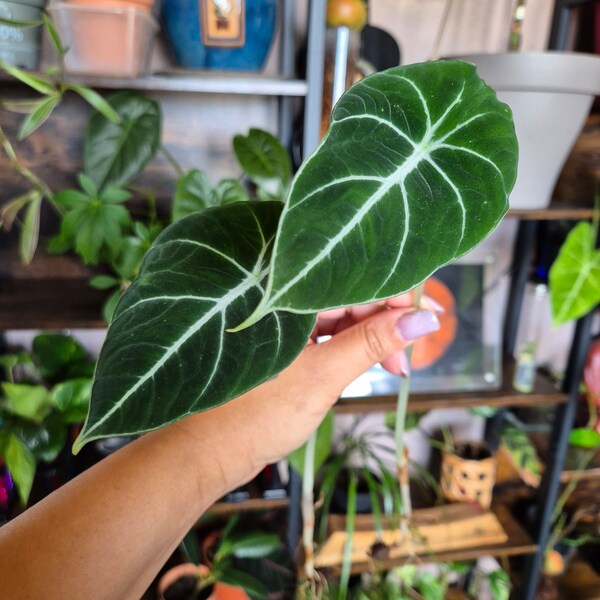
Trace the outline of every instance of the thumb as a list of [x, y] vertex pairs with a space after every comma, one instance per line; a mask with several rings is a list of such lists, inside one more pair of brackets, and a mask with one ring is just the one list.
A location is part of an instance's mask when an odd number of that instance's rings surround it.
[[339, 395], [345, 387], [376, 363], [381, 362], [402, 351], [415, 340], [420, 337], [438, 330], [441, 326], [435, 312], [427, 310], [408, 310], [404, 308], [381, 311], [370, 317], [361, 321], [337, 334], [325, 343], [317, 344], [311, 347], [310, 360], [314, 362], [315, 369], [320, 371], [324, 381], [334, 387], [333, 391]]

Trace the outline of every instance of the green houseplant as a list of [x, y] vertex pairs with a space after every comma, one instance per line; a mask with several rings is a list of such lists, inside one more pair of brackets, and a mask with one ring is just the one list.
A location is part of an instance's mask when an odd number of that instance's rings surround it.
[[[329, 135], [295, 177], [284, 208], [278, 202], [238, 203], [190, 215], [165, 230], [147, 253], [139, 274], [117, 307], [98, 366], [91, 409], [75, 450], [88, 441], [109, 435], [139, 432], [170, 423], [185, 415], [226, 402], [277, 373], [289, 363], [305, 345], [319, 310], [385, 298], [412, 288], [439, 267], [471, 248], [502, 219], [515, 175], [516, 143], [509, 112], [477, 77], [472, 66], [459, 62], [422, 64], [373, 75], [353, 87], [336, 106]], [[137, 397], [146, 397], [149, 383], [162, 402], [151, 402], [152, 419], [142, 421], [134, 409]], [[136, 353], [129, 340], [162, 348], [158, 353]], [[134, 357], [129, 372], [123, 374], [120, 366], [123, 356]], [[187, 382], [174, 398], [173, 381]], [[184, 373], [197, 373], [192, 382]]]
[[74, 425], [81, 424], [87, 412], [94, 364], [80, 344], [71, 336], [59, 334], [39, 334], [34, 339], [31, 352], [13, 352], [0, 356], [0, 364], [4, 369], [4, 382], [0, 384], [0, 453], [16, 485], [22, 505], [27, 504], [38, 465], [52, 462], [69, 444], [69, 429]]
[[[438, 268], [470, 250], [497, 225], [507, 209], [507, 197], [515, 181], [517, 145], [509, 109], [498, 102], [493, 91], [478, 78], [472, 65], [456, 61], [411, 66], [372, 75], [353, 87], [337, 104], [328, 136], [294, 178], [284, 207], [278, 201], [242, 202], [213, 208], [182, 218], [161, 233], [146, 254], [140, 271], [118, 304], [96, 372], [92, 404], [83, 431], [74, 448], [104, 436], [137, 433], [160, 427], [191, 413], [221, 404], [261, 383], [287, 366], [306, 344], [319, 310], [388, 298], [413, 288]], [[147, 383], [154, 389], [146, 421], [134, 408], [138, 397], [148, 404]], [[121, 368], [124, 355], [129, 358], [127, 373]], [[398, 423], [404, 424], [405, 408], [398, 412]], [[153, 352], [136, 352], [136, 348], [156, 348]], [[173, 381], [180, 392], [174, 397]]]
[[[281, 545], [278, 535], [254, 529], [250, 531], [242, 531], [238, 526], [239, 519], [235, 515], [229, 521], [219, 536], [215, 546], [209, 549], [210, 555], [205, 557], [204, 563], [199, 564], [198, 552], [190, 549], [195, 549], [197, 541], [192, 531], [184, 541], [184, 552], [192, 562], [183, 563], [167, 571], [159, 581], [158, 590], [160, 597], [166, 600], [190, 600], [207, 599], [226, 600], [226, 586], [233, 586], [244, 590], [247, 598], [266, 598], [269, 590], [261, 581], [238, 566], [235, 561], [247, 559], [261, 559], [273, 554]], [[234, 597], [240, 599], [239, 593]]]

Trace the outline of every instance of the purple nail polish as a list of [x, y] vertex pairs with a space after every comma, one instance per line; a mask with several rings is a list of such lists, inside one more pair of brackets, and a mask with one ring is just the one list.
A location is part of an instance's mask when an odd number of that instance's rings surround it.
[[401, 376], [407, 378], [410, 374], [410, 366], [407, 355], [406, 355], [405, 351], [401, 351], [399, 354], [400, 372]]
[[416, 310], [402, 316], [397, 322], [396, 327], [398, 333], [403, 340], [407, 341], [411, 341], [430, 333], [436, 331], [440, 328], [440, 324], [438, 318], [432, 311], [426, 310]]

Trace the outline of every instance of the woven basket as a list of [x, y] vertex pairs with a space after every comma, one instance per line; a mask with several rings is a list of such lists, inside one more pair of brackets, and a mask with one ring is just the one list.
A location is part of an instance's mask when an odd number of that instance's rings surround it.
[[442, 493], [447, 500], [453, 502], [476, 501], [484, 508], [489, 508], [496, 475], [497, 459], [485, 444], [478, 442], [468, 442], [457, 446], [454, 453], [442, 452], [441, 481]]

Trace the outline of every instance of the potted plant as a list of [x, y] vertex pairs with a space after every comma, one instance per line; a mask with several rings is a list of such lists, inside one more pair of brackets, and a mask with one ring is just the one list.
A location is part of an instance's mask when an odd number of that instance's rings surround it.
[[35, 70], [38, 66], [40, 57], [42, 27], [42, 13], [46, 0], [12, 0], [0, 2], [0, 59], [10, 65], [31, 70]]
[[[90, 116], [84, 135], [82, 172], [77, 175], [79, 189], [52, 190], [18, 158], [6, 134], [0, 128], [0, 140], [15, 169], [29, 181], [32, 190], [8, 201], [0, 211], [0, 224], [8, 231], [16, 223], [21, 225], [20, 246], [23, 261], [29, 263], [37, 247], [41, 205], [44, 198], [60, 217], [60, 233], [50, 243], [49, 252], [76, 252], [84, 264], [99, 265], [104, 271], [89, 282], [94, 287], [111, 292], [104, 306], [104, 318], [108, 322], [120, 296], [137, 273], [144, 253], [165, 225], [207, 208], [255, 198], [276, 200], [284, 197], [291, 178], [291, 166], [286, 151], [275, 137], [266, 131], [251, 129], [247, 135], [237, 135], [233, 141], [233, 149], [240, 167], [240, 174], [212, 183], [205, 172], [195, 168], [186, 171], [179, 166], [161, 143], [161, 112], [159, 104], [145, 95], [134, 92], [118, 92], [105, 99], [89, 89], [65, 82], [65, 74], [60, 70], [57, 78], [50, 69], [47, 77], [36, 77], [0, 62], [0, 68], [43, 95], [40, 100], [26, 106], [16, 103], [7, 103], [8, 107], [31, 112], [20, 127], [19, 138], [27, 137], [42, 125], [65, 93], [73, 91], [81, 95], [98, 110]], [[133, 182], [158, 152], [162, 152], [173, 166], [176, 188], [170, 213], [166, 218], [157, 214], [154, 191], [137, 189]], [[46, 18], [45, 24], [61, 56], [66, 52], [60, 37]], [[134, 195], [143, 197], [147, 207], [141, 209], [129, 202]]]
[[[0, 366], [4, 367], [5, 381], [0, 384], [0, 456], [15, 484], [22, 505], [27, 506], [37, 470], [38, 480], [44, 477], [44, 466], [52, 463], [71, 442], [72, 426], [81, 425], [88, 408], [94, 364], [80, 344], [71, 336], [59, 334], [39, 334], [34, 338], [31, 352], [12, 352], [0, 356]], [[52, 485], [39, 480], [40, 488], [37, 493], [38, 498], [52, 491]], [[73, 473], [65, 472], [58, 478], [63, 484]]]
[[[495, 93], [478, 78], [472, 65], [457, 61], [408, 66], [371, 75], [355, 85], [336, 105], [330, 129], [319, 148], [295, 176], [284, 206], [272, 200], [219, 206], [181, 218], [161, 233], [146, 254], [139, 273], [119, 302], [96, 370], [92, 404], [83, 430], [75, 445], [76, 452], [88, 441], [112, 435], [144, 431], [171, 423], [181, 417], [230, 400], [278, 373], [304, 349], [315, 323], [316, 311], [385, 299], [415, 287], [440, 266], [471, 250], [498, 223], [508, 208], [507, 197], [516, 176], [516, 140], [509, 109], [497, 101]], [[174, 369], [194, 374], [185, 392], [167, 405], [155, 403], [145, 383], [152, 379], [153, 392], [171, 394]], [[404, 387], [397, 415], [399, 456], [405, 461], [400, 470], [408, 474], [402, 438], [408, 393]], [[152, 357], [138, 351], [159, 340], [160, 352]], [[149, 410], [144, 416], [133, 408], [140, 394]], [[119, 389], [114, 388], [111, 374], [119, 374]], [[207, 368], [195, 368], [200, 354]], [[127, 356], [128, 369], [123, 373], [123, 357]], [[408, 523], [411, 515], [406, 513], [401, 522]], [[242, 371], [230, 372], [233, 364]]]
[[268, 591], [267, 587], [255, 577], [240, 569], [239, 561], [246, 559], [260, 559], [273, 554], [281, 545], [279, 537], [275, 534], [256, 530], [250, 531], [235, 530], [239, 520], [236, 516], [231, 518], [209, 550], [210, 556], [205, 557], [205, 564], [198, 564], [191, 562], [183, 563], [168, 570], [161, 578], [158, 584], [158, 595], [161, 600], [243, 600], [250, 597], [266, 598]]

